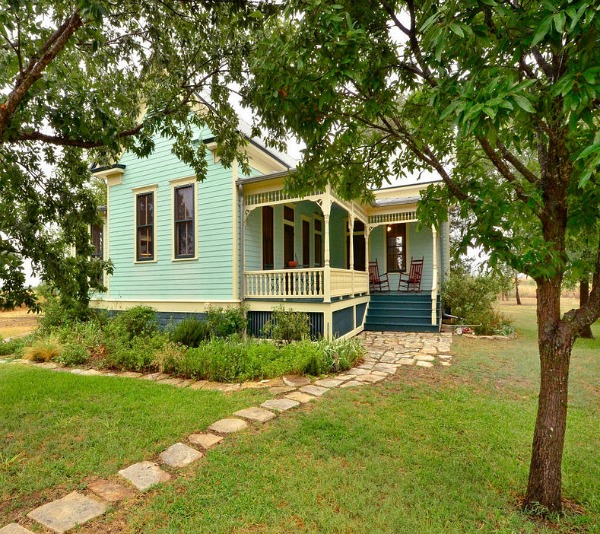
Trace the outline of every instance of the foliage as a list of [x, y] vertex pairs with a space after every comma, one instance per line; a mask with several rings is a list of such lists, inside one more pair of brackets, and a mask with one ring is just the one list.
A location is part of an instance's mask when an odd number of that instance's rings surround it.
[[310, 334], [310, 319], [308, 314], [287, 310], [281, 305], [274, 308], [271, 317], [265, 324], [262, 331], [264, 335], [268, 336], [277, 341], [282, 341], [289, 344], [292, 341], [297, 341], [307, 339]]
[[12, 339], [9, 341], [4, 340], [0, 340], [0, 356], [12, 355], [19, 356], [21, 353], [25, 343], [20, 337], [16, 339]]
[[234, 334], [244, 335], [247, 327], [247, 309], [244, 307], [231, 307], [225, 308], [210, 306], [206, 313], [206, 320], [212, 336], [221, 337], [227, 337]]
[[56, 357], [54, 359], [59, 363], [66, 366], [76, 366], [84, 364], [88, 362], [90, 355], [87, 349], [82, 344], [70, 342], [64, 345], [60, 354]]
[[345, 370], [357, 363], [364, 353], [358, 341], [311, 342], [307, 340], [279, 346], [264, 340], [249, 339], [243, 342], [232, 338], [228, 339], [215, 338], [207, 342], [201, 343], [199, 347], [182, 352], [178, 349], [172, 350], [170, 356], [161, 360], [163, 371], [189, 378], [229, 382], [270, 378], [288, 373], [318, 375]]
[[189, 347], [196, 347], [203, 341], [209, 338], [211, 329], [208, 321], [201, 321], [195, 318], [188, 318], [183, 320], [175, 326], [171, 334], [171, 340], [175, 343], [180, 343]]
[[23, 267], [25, 258], [31, 260], [34, 272], [57, 288], [63, 296], [87, 304], [90, 288], [99, 289], [99, 270], [111, 271], [109, 263], [90, 261], [89, 225], [99, 222], [97, 211], [98, 196], [90, 180], [90, 161], [102, 166], [113, 164], [126, 149], [143, 158], [154, 150], [154, 137], [163, 136], [174, 139], [173, 153], [202, 179], [207, 167], [205, 144], [194, 143], [195, 132], [207, 126], [217, 138], [220, 159], [228, 166], [235, 157], [248, 173], [247, 158], [236, 149], [244, 143], [230, 98], [230, 84], [240, 84], [248, 49], [248, 31], [261, 23], [249, 13], [274, 9], [268, 5], [254, 7], [238, 2], [197, 2], [125, 0], [117, 3], [95, 0], [68, 1], [62, 0], [4, 2], [0, 10], [1, 46], [0, 53], [0, 196], [0, 277], [4, 290], [0, 295], [0, 307], [36, 304], [34, 290], [27, 285]]
[[149, 336], [157, 333], [159, 327], [156, 312], [150, 307], [139, 305], [117, 313], [110, 321], [107, 328], [108, 337], [113, 337], [126, 342], [131, 342], [136, 338]]
[[54, 337], [36, 339], [31, 345], [24, 348], [23, 353], [23, 358], [29, 360], [37, 362], [48, 362], [54, 359], [60, 355], [63, 349], [63, 348], [59, 341]]
[[156, 353], [164, 349], [165, 345], [169, 342], [167, 334], [161, 333], [155, 333], [133, 338], [130, 342], [123, 338], [112, 339], [107, 337], [105, 343], [108, 350], [105, 358], [101, 365], [110, 368], [140, 372], [156, 370], [155, 359]]
[[474, 329], [476, 334], [482, 335], [501, 334], [511, 333], [509, 320], [493, 309], [493, 303], [497, 300], [497, 296], [500, 289], [497, 278], [491, 275], [472, 275], [465, 272], [452, 272], [442, 287], [442, 299], [445, 305], [450, 307], [452, 314], [458, 316], [463, 324], [476, 325]]

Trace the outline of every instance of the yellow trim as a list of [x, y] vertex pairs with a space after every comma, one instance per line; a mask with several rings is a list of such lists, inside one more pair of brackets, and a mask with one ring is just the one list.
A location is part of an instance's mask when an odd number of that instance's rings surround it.
[[238, 189], [236, 184], [238, 177], [238, 162], [237, 159], [232, 162], [232, 230], [233, 237], [232, 244], [232, 259], [233, 263], [232, 276], [232, 295], [234, 299], [238, 299], [240, 292], [239, 251], [240, 244], [238, 227], [239, 223], [239, 213], [238, 215], [239, 199]]
[[[171, 218], [170, 218], [172, 227], [171, 232], [171, 262], [194, 261], [198, 260], [198, 235], [199, 231], [198, 216], [198, 194], [197, 179], [195, 175], [171, 180], [169, 182], [171, 189]], [[193, 188], [194, 212], [194, 256], [187, 258], [177, 258], [175, 254], [175, 242], [176, 238], [175, 233], [175, 188], [192, 184]]]
[[210, 306], [233, 307], [239, 307], [241, 301], [237, 300], [214, 300], [210, 301], [206, 300], [201, 301], [199, 300], [182, 301], [172, 300], [167, 301], [155, 300], [123, 300], [97, 299], [90, 301], [90, 306], [94, 308], [113, 310], [125, 310], [136, 306], [143, 305], [148, 306], [160, 312], [183, 313], [198, 313], [205, 312]]
[[[133, 264], [152, 264], [158, 262], [157, 224], [158, 204], [158, 196], [157, 194], [158, 184], [153, 184], [130, 189], [133, 193], [133, 227], [134, 231], [133, 248]], [[154, 258], [151, 260], [137, 260], [137, 197], [138, 195], [153, 192], [154, 205], [153, 220], [153, 236]]]

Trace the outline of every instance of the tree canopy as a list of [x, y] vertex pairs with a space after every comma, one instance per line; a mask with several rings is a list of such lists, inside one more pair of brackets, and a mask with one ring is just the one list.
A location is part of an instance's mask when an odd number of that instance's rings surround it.
[[[246, 98], [261, 110], [260, 125], [279, 137], [291, 133], [306, 141], [304, 160], [291, 180], [291, 187], [303, 190], [330, 181], [347, 197], [364, 196], [369, 186], [380, 185], [387, 176], [401, 176], [426, 170], [435, 172], [443, 183], [429, 187], [419, 207], [420, 219], [438, 224], [446, 218], [449, 205], [456, 202], [462, 215], [470, 220], [467, 237], [485, 248], [492, 262], [503, 262], [535, 279], [538, 286], [538, 322], [542, 378], [529, 484], [524, 505], [541, 504], [550, 510], [560, 510], [561, 463], [566, 415], [569, 357], [574, 340], [583, 327], [600, 317], [600, 183], [598, 175], [600, 160], [600, 5], [584, 0], [507, 1], [487, 0], [424, 0], [370, 0], [363, 2], [315, 0], [290, 0], [283, 16], [266, 21], [259, 47], [250, 64], [254, 78], [246, 88]], [[567, 236], [578, 232], [593, 242], [592, 287], [588, 303], [561, 316], [560, 293], [563, 274], [579, 260], [566, 247]]]
[[88, 186], [90, 163], [113, 164], [126, 149], [143, 158], [153, 151], [153, 136], [160, 135], [174, 138], [173, 151], [180, 159], [193, 167], [200, 178], [205, 174], [206, 162], [203, 143], [193, 143], [193, 128], [207, 125], [218, 136], [220, 156], [225, 163], [232, 161], [241, 138], [236, 130], [238, 119], [229, 101], [231, 88], [241, 81], [248, 33], [256, 19], [247, 15], [255, 11], [240, 2], [125, 0], [117, 3], [104, 0], [53, 1], [1, 0], [0, 11], [0, 307], [34, 303], [34, 295], [26, 285], [22, 266], [25, 259], [31, 259], [33, 271], [63, 292], [86, 302], [88, 297], [87, 280], [99, 280], [89, 259], [89, 224], [97, 221], [96, 206]]

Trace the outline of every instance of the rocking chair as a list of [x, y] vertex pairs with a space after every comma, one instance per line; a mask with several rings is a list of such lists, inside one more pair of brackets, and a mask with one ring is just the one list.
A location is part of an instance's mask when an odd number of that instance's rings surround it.
[[377, 260], [373, 261], [369, 261], [369, 278], [370, 290], [374, 292], [378, 286], [379, 291], [384, 291], [383, 286], [387, 286], [386, 291], [390, 291], [389, 280], [387, 273], [379, 274], [378, 264]]
[[404, 290], [405, 291], [411, 291], [411, 286], [413, 287], [412, 291], [419, 292], [421, 291], [421, 284], [424, 261], [424, 257], [420, 260], [416, 260], [411, 257], [411, 262], [409, 274], [401, 273], [400, 275], [398, 291]]

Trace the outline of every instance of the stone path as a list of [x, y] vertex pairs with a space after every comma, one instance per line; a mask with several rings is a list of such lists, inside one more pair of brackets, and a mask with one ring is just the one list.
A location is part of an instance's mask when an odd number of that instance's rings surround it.
[[[216, 389], [225, 392], [257, 387], [269, 387], [271, 393], [277, 397], [237, 412], [231, 417], [216, 421], [208, 427], [207, 432], [192, 434], [186, 438], [187, 443], [175, 443], [159, 454], [158, 462], [145, 461], [134, 464], [118, 471], [123, 484], [108, 480], [99, 480], [87, 486], [87, 495], [75, 491], [64, 497], [41, 506], [28, 513], [27, 517], [54, 532], [63, 533], [103, 514], [122, 500], [146, 491], [153, 486], [166, 482], [176, 475], [177, 470], [198, 462], [205, 455], [207, 450], [217, 445], [230, 434], [241, 431], [252, 425], [261, 425], [303, 404], [320, 399], [331, 389], [354, 387], [377, 383], [394, 374], [404, 366], [413, 365], [424, 368], [430, 368], [436, 365], [449, 366], [452, 359], [450, 348], [452, 337], [450, 333], [430, 334], [379, 332], [365, 332], [359, 335], [366, 349], [366, 356], [360, 365], [344, 373], [312, 382], [307, 377], [287, 376], [280, 379], [240, 384], [218, 384], [206, 381], [181, 380], [157, 373], [146, 375], [139, 373], [100, 373], [93, 370], [76, 369], [66, 370], [76, 374], [85, 375], [107, 374], [132, 378], [152, 380], [176, 387], [190, 387], [196, 389]], [[0, 529], [0, 534], [34, 534], [18, 523], [12, 523]], [[54, 364], [34, 364], [20, 360], [0, 359], [0, 363], [25, 363], [54, 370], [65, 370]], [[166, 466], [171, 472], [163, 470], [160, 466]]]

